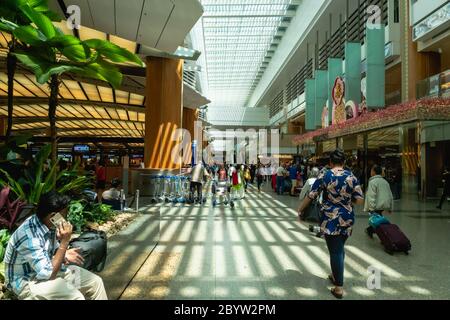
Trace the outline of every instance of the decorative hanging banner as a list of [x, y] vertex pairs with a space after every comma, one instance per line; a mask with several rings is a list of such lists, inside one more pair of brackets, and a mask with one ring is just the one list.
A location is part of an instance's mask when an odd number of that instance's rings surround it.
[[346, 115], [344, 95], [345, 95], [345, 84], [342, 77], [338, 77], [335, 82], [332, 93], [333, 102], [332, 121], [333, 124], [338, 124], [342, 123], [346, 121]]

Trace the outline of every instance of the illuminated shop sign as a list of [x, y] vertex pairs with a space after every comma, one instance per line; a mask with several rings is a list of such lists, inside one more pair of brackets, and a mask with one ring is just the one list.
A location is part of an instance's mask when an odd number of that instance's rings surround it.
[[425, 19], [417, 24], [413, 28], [413, 40], [415, 41], [424, 36], [433, 30], [437, 28], [450, 20], [450, 3], [448, 3], [442, 7], [438, 10], [431, 14]]
[[81, 154], [89, 153], [90, 151], [90, 149], [89, 145], [74, 145], [73, 148], [73, 152], [76, 153], [83, 153]]

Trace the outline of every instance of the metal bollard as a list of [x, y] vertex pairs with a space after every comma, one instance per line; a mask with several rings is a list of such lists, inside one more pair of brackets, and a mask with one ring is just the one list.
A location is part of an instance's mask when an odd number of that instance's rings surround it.
[[122, 211], [126, 209], [127, 208], [126, 199], [126, 194], [124, 190], [125, 189], [121, 189], [121, 205]]
[[123, 212], [124, 210], [124, 191], [122, 188], [120, 191], [120, 197], [119, 195], [120, 203], [120, 211]]
[[139, 189], [137, 189], [136, 192], [136, 212], [139, 212]]

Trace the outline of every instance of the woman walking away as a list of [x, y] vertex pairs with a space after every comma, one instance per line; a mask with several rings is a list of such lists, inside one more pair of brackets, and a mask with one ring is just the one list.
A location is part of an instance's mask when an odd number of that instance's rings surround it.
[[329, 277], [334, 286], [330, 291], [337, 299], [342, 299], [344, 293], [343, 289], [344, 281], [344, 261], [345, 255], [344, 246], [346, 241], [351, 234], [355, 218], [353, 208], [353, 204], [364, 204], [361, 186], [350, 170], [344, 170], [345, 155], [342, 150], [336, 149], [330, 156], [330, 163], [331, 169], [321, 173], [316, 181], [313, 185], [310, 193], [304, 200], [299, 209], [300, 216], [309, 204], [323, 192], [323, 199], [321, 219], [321, 232], [324, 234], [330, 256], [330, 262], [332, 273]]

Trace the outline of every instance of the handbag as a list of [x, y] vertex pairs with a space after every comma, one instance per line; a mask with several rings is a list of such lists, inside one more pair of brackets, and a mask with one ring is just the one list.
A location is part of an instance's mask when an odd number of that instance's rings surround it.
[[306, 221], [319, 223], [321, 219], [321, 205], [318, 200], [319, 199], [314, 199], [311, 203], [305, 210], [303, 218]]
[[84, 258], [83, 268], [91, 271], [100, 272], [104, 269], [106, 259], [107, 255], [107, 239], [105, 231], [90, 230], [82, 233], [79, 237], [74, 239], [70, 241], [69, 248], [79, 248], [81, 256]]
[[372, 228], [376, 229], [377, 228], [381, 225], [384, 224], [390, 224], [390, 223], [387, 218], [377, 213], [371, 213], [371, 215], [369, 219], [369, 224]]

